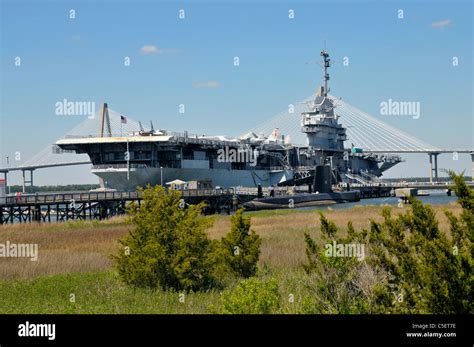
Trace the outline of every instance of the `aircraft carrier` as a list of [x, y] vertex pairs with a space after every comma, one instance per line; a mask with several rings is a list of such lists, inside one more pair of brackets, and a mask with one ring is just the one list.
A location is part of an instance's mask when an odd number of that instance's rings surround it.
[[[298, 146], [289, 143], [288, 139], [276, 129], [269, 135], [251, 133], [235, 138], [220, 136], [192, 135], [187, 132], [177, 133], [164, 130], [142, 130], [118, 137], [111, 134], [107, 104], [102, 105], [100, 113], [100, 129], [97, 137], [86, 137], [68, 138], [57, 141], [56, 145], [64, 150], [88, 154], [92, 163], [92, 173], [98, 176], [103, 187], [121, 190], [135, 190], [137, 186], [164, 184], [174, 180], [207, 182], [214, 187], [245, 187], [312, 184], [317, 185], [318, 181], [330, 179], [331, 184], [350, 183], [364, 176], [364, 181], [376, 180], [388, 169], [401, 161], [400, 157], [383, 154], [365, 154], [361, 148], [345, 148], [343, 143], [347, 140], [346, 129], [339, 122], [335, 100], [328, 95], [328, 87], [330, 60], [328, 54], [324, 49], [321, 53], [324, 64], [323, 86], [318, 87], [309, 111], [301, 114], [301, 131], [306, 134], [307, 141], [306, 145]], [[317, 173], [320, 166], [328, 166], [329, 177], [318, 177]]]

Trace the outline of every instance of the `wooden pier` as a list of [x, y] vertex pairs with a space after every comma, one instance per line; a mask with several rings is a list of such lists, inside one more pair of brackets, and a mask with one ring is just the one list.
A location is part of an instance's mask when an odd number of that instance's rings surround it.
[[[140, 192], [125, 192], [112, 191], [108, 192], [85, 192], [42, 194], [21, 194], [0, 198], [0, 224], [33, 222], [43, 222], [92, 219], [102, 220], [117, 215], [125, 214], [128, 203], [135, 201], [139, 206], [142, 198]], [[206, 206], [203, 212], [207, 214], [226, 212], [230, 212], [236, 209], [239, 204], [254, 198], [253, 194], [235, 194], [233, 189], [199, 189], [182, 191], [182, 198], [185, 204], [194, 204], [205, 202]]]

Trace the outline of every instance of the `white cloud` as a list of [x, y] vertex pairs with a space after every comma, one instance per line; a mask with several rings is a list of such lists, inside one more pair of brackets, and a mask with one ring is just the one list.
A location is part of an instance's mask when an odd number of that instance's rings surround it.
[[435, 22], [434, 21], [431, 25], [433, 28], [440, 29], [444, 28], [450, 25], [451, 24], [451, 20], [449, 19], [444, 19], [446, 20], [442, 20]]
[[182, 50], [174, 48], [160, 48], [154, 45], [145, 45], [141, 47], [140, 50], [141, 53], [146, 55], [151, 54], [156, 54], [175, 53], [181, 53]]
[[161, 50], [157, 47], [154, 45], [145, 45], [141, 47], [140, 50], [142, 54], [157, 54], [161, 53]]
[[206, 89], [204, 88], [211, 89], [215, 89], [220, 87], [220, 83], [218, 81], [212, 80], [210, 81], [194, 83], [193, 86], [193, 88], [198, 89]]

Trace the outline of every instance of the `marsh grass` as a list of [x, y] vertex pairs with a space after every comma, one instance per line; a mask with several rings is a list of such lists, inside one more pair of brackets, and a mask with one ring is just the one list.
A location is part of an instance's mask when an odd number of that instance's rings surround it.
[[[184, 302], [180, 301], [180, 293], [171, 291], [136, 289], [129, 287], [120, 282], [117, 275], [112, 270], [102, 272], [76, 273], [42, 277], [26, 281], [0, 281], [0, 297], [9, 299], [0, 301], [0, 313], [24, 313], [47, 314], [59, 313], [80, 314], [95, 314], [102, 313], [113, 314], [154, 313], [158, 314], [173, 313], [208, 313], [208, 304], [217, 303], [219, 292], [185, 293]], [[71, 294], [74, 294], [74, 302], [71, 302]]]
[[[178, 300], [178, 293], [128, 288], [117, 279], [110, 256], [119, 249], [118, 240], [127, 234], [132, 227], [123, 216], [100, 222], [69, 222], [65, 223], [8, 225], [0, 226], [0, 242], [38, 243], [39, 250], [38, 261], [34, 262], [26, 258], [0, 258], [0, 313], [209, 313], [209, 306], [218, 303], [219, 292], [189, 293], [183, 305]], [[282, 210], [250, 213], [252, 227], [262, 238], [258, 277], [273, 276], [277, 278], [281, 295], [281, 313], [302, 313], [302, 300], [307, 290], [306, 277], [300, 265], [306, 260], [304, 235], [307, 231], [316, 242], [321, 242], [319, 212], [313, 211]], [[371, 219], [381, 221], [381, 206], [360, 206], [347, 209], [324, 211], [326, 217], [344, 230], [350, 219], [356, 229], [368, 227]], [[230, 218], [226, 216], [213, 216], [214, 224], [208, 231], [210, 237], [214, 239], [224, 236], [230, 229]], [[444, 211], [448, 209], [458, 216], [461, 209], [457, 204], [433, 206], [439, 222], [440, 230], [447, 231], [449, 227]], [[76, 293], [76, 304], [69, 303], [69, 293]], [[401, 208], [393, 207], [393, 214], [403, 213], [407, 207]], [[291, 293], [295, 301], [288, 300]]]

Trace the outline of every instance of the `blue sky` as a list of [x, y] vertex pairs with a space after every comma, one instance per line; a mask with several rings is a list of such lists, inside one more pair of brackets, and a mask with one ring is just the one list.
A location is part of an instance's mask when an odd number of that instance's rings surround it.
[[[111, 108], [147, 123], [151, 118], [157, 128], [212, 134], [238, 135], [285, 109], [289, 103], [300, 101], [310, 95], [321, 81], [320, 66], [306, 62], [317, 60], [325, 41], [333, 62], [330, 85], [333, 94], [386, 122], [441, 148], [474, 148], [472, 67], [473, 63], [473, 17], [471, 1], [248, 1], [196, 1], [190, 2], [112, 1], [1, 1], [1, 114], [0, 167], [6, 164], [5, 157], [19, 150], [24, 160], [60, 137], [82, 120], [81, 116], [55, 116], [55, 102], [62, 100], [107, 102]], [[97, 182], [86, 168], [72, 168], [39, 170], [35, 175], [37, 184]], [[380, 102], [388, 99], [421, 102], [421, 119], [404, 116], [380, 116]], [[407, 162], [387, 171], [387, 176], [427, 175], [427, 155], [405, 155]], [[448, 155], [440, 155], [440, 166], [470, 171], [470, 157], [461, 154], [457, 162]], [[142, 46], [155, 46], [155, 52], [143, 54]], [[178, 104], [186, 104], [186, 113], [178, 113]], [[178, 18], [178, 9], [185, 9], [185, 20]], [[20, 67], [13, 65], [17, 55], [23, 60]], [[234, 56], [240, 57], [240, 67], [233, 66]], [[76, 19], [69, 19], [69, 9], [75, 9]], [[295, 19], [288, 19], [288, 9], [294, 9]], [[452, 57], [458, 57], [459, 66], [452, 66]], [[349, 66], [343, 66], [343, 57], [349, 57]], [[123, 64], [126, 56], [130, 57], [130, 67]], [[399, 8], [403, 10], [403, 19], [397, 18]], [[195, 88], [206, 84], [215, 88]]]

